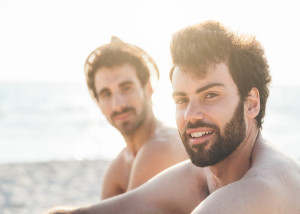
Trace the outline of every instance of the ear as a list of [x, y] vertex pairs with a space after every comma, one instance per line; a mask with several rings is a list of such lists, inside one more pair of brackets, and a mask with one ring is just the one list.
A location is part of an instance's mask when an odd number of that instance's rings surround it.
[[260, 97], [259, 92], [257, 88], [252, 88], [249, 93], [248, 96], [247, 98], [246, 96], [245, 107], [245, 114], [250, 118], [254, 118], [259, 114], [260, 108]]
[[148, 81], [145, 86], [144, 89], [145, 87], [145, 93], [148, 99], [149, 98], [150, 99], [153, 93], [153, 91], [150, 81]]

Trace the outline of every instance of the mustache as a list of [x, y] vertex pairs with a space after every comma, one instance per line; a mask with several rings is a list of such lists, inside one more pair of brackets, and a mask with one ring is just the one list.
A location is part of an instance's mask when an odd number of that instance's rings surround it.
[[206, 123], [202, 121], [198, 120], [198, 121], [193, 122], [195, 123], [188, 122], [185, 124], [183, 133], [186, 134], [186, 130], [190, 128], [208, 127], [216, 130], [216, 132], [219, 132], [219, 127], [217, 125], [213, 124]]
[[116, 111], [112, 112], [111, 117], [112, 118], [121, 114], [126, 113], [132, 111], [136, 110], [135, 109], [131, 107], [126, 107], [124, 108], [120, 111]]

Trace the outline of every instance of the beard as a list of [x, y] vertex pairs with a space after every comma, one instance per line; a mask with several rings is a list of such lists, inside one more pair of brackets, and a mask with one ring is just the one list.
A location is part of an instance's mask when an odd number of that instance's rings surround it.
[[[244, 106], [241, 100], [235, 110], [234, 114], [230, 121], [225, 125], [224, 134], [222, 135], [219, 127], [213, 124], [207, 124], [201, 121], [197, 121], [193, 124], [189, 123], [186, 124], [184, 130], [183, 134], [179, 133], [185, 148], [193, 164], [199, 167], [203, 167], [210, 166], [214, 165], [223, 160], [236, 150], [239, 145], [244, 141], [246, 134], [246, 126], [244, 116]], [[200, 144], [194, 145], [191, 148], [186, 132], [187, 128], [196, 128], [199, 127], [209, 127], [214, 129], [216, 134], [217, 138], [214, 142], [206, 141]]]
[[[121, 132], [122, 135], [129, 135], [133, 133], [142, 125], [146, 118], [147, 114], [148, 107], [149, 105], [147, 100], [146, 99], [143, 101], [142, 110], [139, 114], [137, 114], [137, 110], [133, 107], [126, 107], [119, 112], [113, 112], [111, 115], [111, 117], [112, 125]], [[114, 117], [120, 114], [127, 113], [127, 112], [131, 112], [134, 115], [136, 115], [136, 117], [134, 121], [126, 121], [118, 125], [117, 124], [112, 121], [114, 121]]]

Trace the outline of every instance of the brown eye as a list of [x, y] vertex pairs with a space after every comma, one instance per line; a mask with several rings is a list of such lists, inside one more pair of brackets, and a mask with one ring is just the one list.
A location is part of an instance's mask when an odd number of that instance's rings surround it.
[[211, 99], [218, 96], [218, 94], [214, 93], [209, 93], [205, 95], [205, 98], [210, 99]]
[[120, 88], [122, 93], [126, 94], [127, 93], [131, 92], [133, 88], [133, 85], [131, 84], [126, 84], [124, 85]]
[[104, 100], [110, 98], [112, 94], [110, 93], [112, 92], [106, 91], [104, 92], [102, 92], [99, 96], [99, 100]]
[[177, 104], [182, 104], [188, 102], [188, 99], [186, 98], [179, 98], [174, 101], [176, 105]]
[[122, 88], [122, 91], [125, 92], [129, 91], [131, 88], [130, 86], [126, 86]]

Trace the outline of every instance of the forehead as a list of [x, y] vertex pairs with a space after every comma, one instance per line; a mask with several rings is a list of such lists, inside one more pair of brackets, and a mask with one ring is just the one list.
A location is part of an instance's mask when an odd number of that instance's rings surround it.
[[94, 83], [97, 90], [97, 91], [102, 88], [117, 86], [125, 82], [130, 82], [134, 84], [140, 84], [140, 82], [136, 74], [135, 68], [129, 64], [125, 64], [125, 65], [110, 67], [102, 67], [96, 70], [95, 74]]
[[174, 92], [179, 91], [187, 91], [191, 90], [193, 91], [210, 84], [215, 84], [215, 83], [224, 85], [226, 87], [231, 87], [236, 88], [236, 85], [233, 80], [229, 71], [227, 64], [223, 63], [220, 63], [209, 66], [205, 75], [195, 75], [194, 73], [187, 71], [183, 70], [180, 67], [176, 66], [173, 73], [172, 78], [172, 82], [173, 90]]

